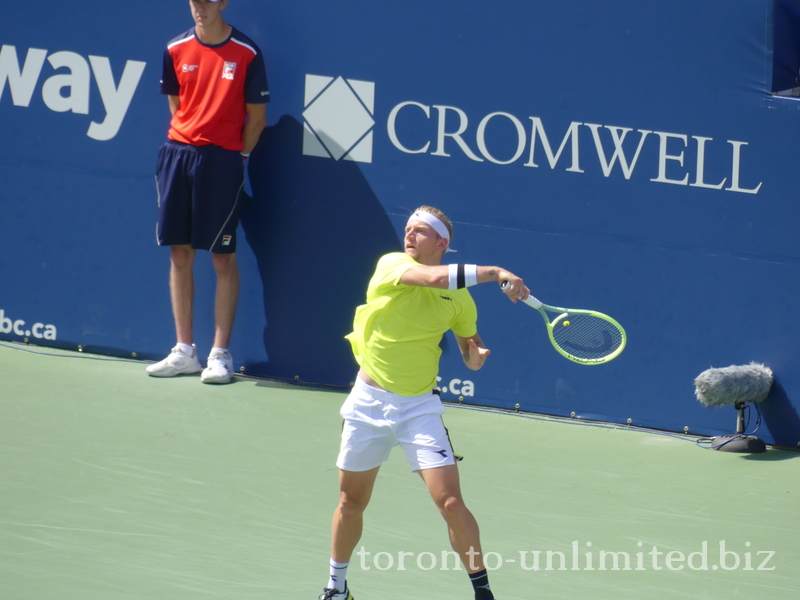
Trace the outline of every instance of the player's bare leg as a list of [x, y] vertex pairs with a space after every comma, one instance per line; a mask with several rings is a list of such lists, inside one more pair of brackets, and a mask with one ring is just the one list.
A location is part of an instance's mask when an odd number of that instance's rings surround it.
[[359, 472], [340, 470], [340, 496], [339, 503], [334, 512], [332, 524], [332, 536], [331, 557], [336, 561], [342, 563], [349, 562], [353, 551], [361, 537], [363, 528], [363, 514], [370, 500], [380, 466], [370, 470]]
[[340, 498], [332, 520], [332, 535], [329, 580], [319, 600], [354, 600], [347, 583], [347, 572], [352, 554], [361, 537], [363, 529], [363, 514], [370, 500], [380, 466], [370, 470], [357, 472], [340, 469], [339, 473], [340, 489]]
[[193, 276], [193, 263], [196, 251], [187, 245], [171, 246], [170, 287], [170, 294], [176, 330], [177, 344], [166, 358], [145, 368], [148, 374], [157, 377], [170, 377], [199, 372], [201, 368], [195, 349], [192, 345], [193, 334], [192, 330], [194, 285]]
[[240, 282], [239, 272], [235, 254], [224, 254], [212, 253], [212, 259], [217, 278], [215, 301], [215, 328], [214, 347], [227, 349], [229, 346], [238, 299]]
[[201, 374], [201, 382], [211, 384], [225, 384], [230, 382], [234, 374], [234, 364], [229, 350], [229, 346], [239, 292], [239, 273], [235, 253], [226, 254], [212, 253], [212, 260], [217, 279], [215, 298], [215, 330], [214, 343], [208, 358], [206, 367]]
[[173, 313], [176, 329], [177, 342], [189, 345], [193, 343], [193, 304], [194, 292], [193, 265], [196, 252], [190, 245], [173, 245], [171, 249], [170, 290]]
[[424, 469], [419, 472], [429, 491], [433, 500], [446, 522], [452, 547], [459, 555], [468, 572], [473, 573], [484, 569], [480, 540], [479, 528], [476, 520], [465, 504], [461, 493], [458, 469], [455, 464], [429, 469]]
[[494, 597], [489, 585], [488, 575], [484, 565], [478, 523], [465, 504], [461, 492], [457, 464], [429, 469], [424, 469], [419, 472], [440, 512], [446, 521], [451, 545], [459, 555], [469, 575], [474, 591], [476, 600], [492, 600]]

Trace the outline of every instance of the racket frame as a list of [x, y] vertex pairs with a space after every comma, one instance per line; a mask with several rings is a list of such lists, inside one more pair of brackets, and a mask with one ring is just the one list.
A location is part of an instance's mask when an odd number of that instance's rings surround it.
[[[598, 311], [578, 309], [570, 309], [548, 305], [543, 303], [531, 294], [523, 302], [538, 311], [546, 323], [548, 336], [555, 350], [567, 359], [582, 365], [595, 365], [609, 362], [621, 354], [627, 344], [627, 336], [623, 327], [613, 318]], [[604, 320], [612, 325], [620, 332], [621, 342], [615, 350], [606, 356], [595, 358], [583, 358], [572, 355], [557, 344], [554, 335], [554, 328], [563, 321], [568, 319], [571, 315], [586, 315]], [[561, 313], [551, 320], [547, 313]]]

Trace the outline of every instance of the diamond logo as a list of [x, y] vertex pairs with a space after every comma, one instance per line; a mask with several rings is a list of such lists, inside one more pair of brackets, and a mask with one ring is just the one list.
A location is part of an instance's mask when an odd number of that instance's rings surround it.
[[372, 163], [374, 100], [375, 83], [371, 82], [306, 74], [305, 81], [303, 155]]

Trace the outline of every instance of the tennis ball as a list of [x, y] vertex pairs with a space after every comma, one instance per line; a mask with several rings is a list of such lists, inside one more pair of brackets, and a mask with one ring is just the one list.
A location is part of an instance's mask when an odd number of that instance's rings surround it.
[[568, 321], [564, 321], [563, 324], [564, 326], [568, 326], [570, 325], [570, 321], [566, 320]]

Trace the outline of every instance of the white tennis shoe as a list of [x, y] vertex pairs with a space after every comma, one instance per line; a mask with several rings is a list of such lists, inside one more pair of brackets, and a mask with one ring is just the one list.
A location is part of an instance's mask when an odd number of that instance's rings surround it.
[[201, 381], [204, 383], [220, 384], [229, 383], [233, 375], [233, 363], [231, 355], [228, 351], [212, 350], [208, 358], [207, 367], [201, 372]]
[[196, 373], [203, 370], [198, 360], [195, 346], [193, 345], [193, 353], [191, 356], [182, 351], [178, 346], [174, 347], [171, 352], [165, 359], [146, 368], [148, 375], [156, 377], [173, 377], [179, 375]]

